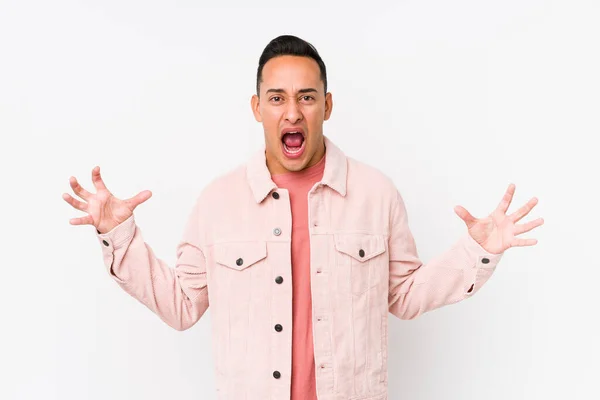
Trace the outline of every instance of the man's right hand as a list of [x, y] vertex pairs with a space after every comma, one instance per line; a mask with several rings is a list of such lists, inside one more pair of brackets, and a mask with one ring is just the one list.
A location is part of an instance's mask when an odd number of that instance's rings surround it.
[[82, 188], [75, 177], [70, 177], [69, 181], [72, 189], [84, 202], [77, 200], [67, 193], [63, 193], [63, 199], [72, 206], [77, 209], [88, 213], [87, 216], [69, 219], [69, 223], [73, 225], [92, 225], [101, 233], [106, 233], [129, 218], [137, 206], [151, 197], [152, 193], [148, 190], [142, 191], [135, 196], [128, 199], [122, 200], [115, 197], [106, 187], [100, 175], [100, 167], [96, 166], [92, 171], [92, 180], [97, 192], [93, 194]]

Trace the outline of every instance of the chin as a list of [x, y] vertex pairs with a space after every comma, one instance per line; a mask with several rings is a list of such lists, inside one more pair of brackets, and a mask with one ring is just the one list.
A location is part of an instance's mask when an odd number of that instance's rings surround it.
[[301, 163], [299, 162], [292, 163], [286, 162], [281, 164], [285, 167], [285, 169], [291, 172], [297, 172], [302, 170], [306, 167], [306, 163], [304, 162]]

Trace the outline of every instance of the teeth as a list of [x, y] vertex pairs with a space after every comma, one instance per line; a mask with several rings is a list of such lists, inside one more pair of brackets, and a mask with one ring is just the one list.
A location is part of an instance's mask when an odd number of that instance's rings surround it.
[[284, 142], [283, 144], [285, 148], [285, 150], [291, 154], [295, 154], [300, 152], [302, 150], [304, 143], [303, 141], [303, 144], [297, 149], [299, 150], [291, 150]]

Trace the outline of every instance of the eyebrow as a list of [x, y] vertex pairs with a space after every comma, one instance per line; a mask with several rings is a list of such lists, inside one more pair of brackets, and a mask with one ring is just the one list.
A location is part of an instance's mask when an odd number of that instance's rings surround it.
[[[266, 92], [266, 94], [271, 93], [285, 93], [285, 91], [284, 89], [276, 88], [274, 89], [268, 89]], [[306, 93], [317, 92], [317, 90], [313, 88], [304, 88], [299, 90], [298, 89], [298, 93]]]

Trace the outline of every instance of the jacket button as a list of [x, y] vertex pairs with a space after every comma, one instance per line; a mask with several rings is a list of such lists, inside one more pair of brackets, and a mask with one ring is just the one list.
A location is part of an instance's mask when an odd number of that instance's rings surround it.
[[273, 231], [274, 235], [279, 236], [281, 233], [281, 229], [279, 228], [275, 228]]
[[467, 292], [468, 293], [472, 292], [474, 287], [474, 285], [473, 283]]
[[275, 371], [273, 372], [273, 376], [275, 379], [279, 379], [281, 376], [281, 375], [279, 371]]
[[363, 249], [360, 249], [359, 254], [360, 257], [364, 257], [365, 253]]
[[272, 196], [274, 199], [279, 199], [279, 197], [280, 197], [278, 192], [274, 192], [273, 191]]
[[239, 267], [240, 266], [243, 264], [243, 260], [242, 258], [238, 258], [236, 261], [236, 263]]
[[488, 258], [484, 258], [480, 261], [483, 261], [481, 262], [485, 264], [489, 263], [489, 259]]
[[276, 324], [275, 327], [274, 327], [277, 332], [281, 332], [283, 328], [282, 325], [278, 324]]
[[283, 282], [283, 278], [281, 276], [277, 276], [275, 280], [275, 281], [277, 284], [281, 284]]
[[109, 246], [109, 243], [105, 240], [103, 240], [103, 244], [106, 246]]

